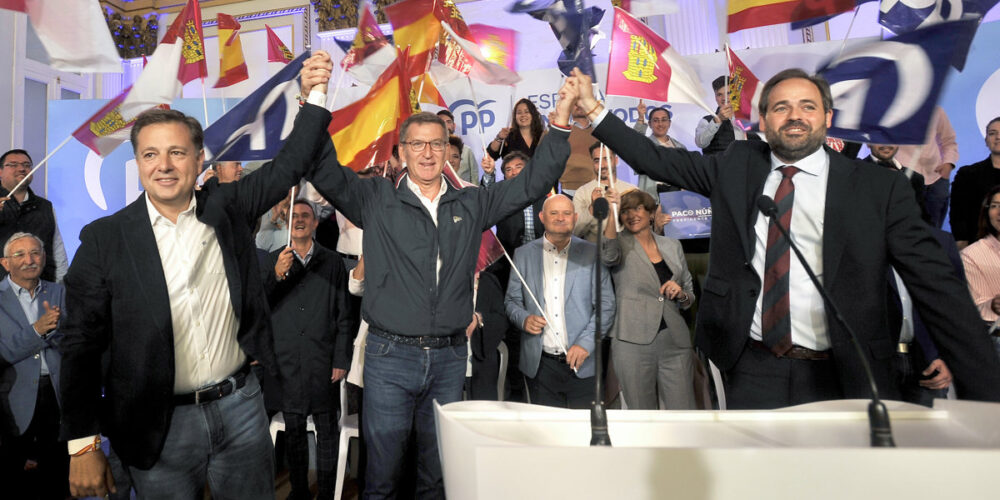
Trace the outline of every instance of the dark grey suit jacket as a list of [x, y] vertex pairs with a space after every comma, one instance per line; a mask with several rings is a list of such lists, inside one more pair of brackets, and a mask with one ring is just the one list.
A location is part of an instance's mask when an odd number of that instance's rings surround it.
[[[905, 177], [885, 169], [873, 168], [827, 150], [830, 162], [823, 232], [823, 284], [858, 336], [862, 349], [872, 366], [880, 392], [891, 399], [899, 396], [891, 381], [891, 362], [897, 338], [888, 330], [885, 300], [888, 268], [891, 264], [902, 276], [925, 323], [954, 375], [956, 386], [965, 399], [1000, 401], [1000, 365], [965, 286], [955, 276], [943, 250], [920, 217], [913, 193]], [[755, 242], [753, 227], [758, 213], [756, 203], [770, 169], [770, 148], [765, 142], [737, 141], [722, 153], [712, 156], [658, 147], [608, 113], [593, 133], [632, 166], [650, 176], [710, 197], [713, 209], [710, 263], [697, 321], [696, 342], [723, 371], [732, 367], [744, 350], [762, 281], [751, 265]], [[867, 398], [870, 392], [861, 365], [845, 331], [827, 310], [828, 327], [836, 370], [845, 398]]]

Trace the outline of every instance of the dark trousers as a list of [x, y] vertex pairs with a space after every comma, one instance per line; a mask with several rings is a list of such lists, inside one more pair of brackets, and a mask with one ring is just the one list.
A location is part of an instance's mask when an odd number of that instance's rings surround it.
[[935, 398], [947, 398], [947, 389], [931, 389], [920, 386], [921, 373], [927, 366], [917, 366], [913, 353], [898, 353], [893, 357], [895, 380], [902, 396], [902, 400], [911, 403], [931, 407]]
[[540, 360], [539, 366], [535, 377], [525, 377], [532, 404], [536, 404], [574, 409], [586, 409], [590, 407], [594, 397], [594, 377], [578, 378], [569, 365], [562, 361], [543, 355]]
[[[336, 412], [312, 413], [316, 431], [316, 455], [318, 499], [333, 499], [335, 486], [339, 438]], [[311, 499], [308, 481], [308, 458], [307, 415], [285, 412], [286, 456], [288, 462], [291, 490], [288, 499]]]
[[930, 224], [937, 228], [941, 228], [946, 216], [949, 207], [950, 191], [950, 182], [948, 178], [944, 177], [926, 187], [925, 196], [925, 207], [931, 219]]
[[725, 373], [724, 383], [728, 409], [773, 409], [832, 399], [841, 399], [843, 395], [835, 372], [832, 360], [802, 360], [777, 357], [768, 351], [751, 347], [748, 342], [734, 367]]
[[32, 419], [24, 434], [10, 440], [9, 447], [5, 444], [2, 461], [6, 476], [12, 481], [3, 485], [4, 489], [11, 498], [26, 499], [62, 499], [68, 496], [69, 458], [66, 447], [66, 442], [58, 439], [59, 431], [60, 411], [52, 383], [48, 376], [42, 376], [39, 381], [35, 407]]

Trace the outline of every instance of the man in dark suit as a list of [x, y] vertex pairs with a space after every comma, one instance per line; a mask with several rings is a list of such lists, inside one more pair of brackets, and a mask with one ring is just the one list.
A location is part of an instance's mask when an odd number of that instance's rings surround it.
[[[61, 285], [40, 278], [45, 268], [46, 257], [43, 240], [29, 233], [19, 232], [12, 234], [3, 247], [3, 256], [0, 261], [9, 274], [0, 284], [0, 364], [13, 365], [0, 371], [0, 380], [10, 379], [10, 388], [6, 396], [9, 405], [0, 403], [0, 425], [13, 424], [13, 440], [0, 456], [0, 473], [13, 479], [5, 483], [5, 491], [13, 498], [64, 498], [68, 492], [67, 474], [68, 464], [64, 442], [59, 440], [58, 378], [61, 359], [57, 349], [62, 334], [57, 328], [64, 304], [65, 291]], [[26, 466], [30, 460], [35, 466]]]
[[992, 352], [968, 293], [953, 272], [940, 246], [926, 228], [905, 178], [886, 170], [865, 167], [822, 147], [832, 116], [832, 98], [826, 81], [797, 70], [785, 70], [766, 82], [758, 108], [767, 142], [736, 142], [720, 155], [708, 156], [657, 147], [606, 112], [593, 97], [589, 78], [576, 72], [571, 88], [578, 91], [580, 106], [590, 110], [597, 125], [594, 135], [620, 154], [629, 164], [653, 177], [711, 197], [713, 209], [712, 244], [709, 269], [697, 322], [696, 344], [725, 372], [727, 399], [731, 408], [774, 408], [828, 399], [870, 397], [868, 382], [845, 329], [831, 316], [777, 229], [755, 206], [761, 194], [776, 198], [781, 224], [787, 225], [839, 309], [851, 312], [846, 320], [857, 334], [882, 395], [897, 400], [899, 392], [892, 382], [891, 359], [897, 339], [887, 328], [885, 298], [890, 263], [900, 274], [953, 375], [959, 393], [970, 399], [1000, 401], [1000, 363]]
[[319, 223], [312, 203], [299, 199], [292, 205], [291, 246], [270, 254], [270, 267], [275, 275], [267, 295], [272, 308], [272, 320], [282, 397], [281, 407], [286, 425], [286, 455], [289, 461], [290, 499], [311, 498], [308, 479], [309, 452], [307, 438], [307, 417], [312, 415], [316, 428], [316, 458], [319, 499], [333, 498], [336, 475], [338, 439], [337, 412], [339, 405], [339, 382], [349, 369], [353, 318], [347, 302], [347, 275], [343, 261], [338, 254], [319, 245], [314, 239]]
[[897, 145], [879, 144], [869, 143], [870, 155], [863, 159], [865, 161], [870, 162], [893, 171], [901, 173], [909, 182], [914, 193], [918, 205], [923, 212], [925, 203], [925, 194], [926, 188], [924, 182], [924, 176], [910, 168], [903, 165], [894, 157], [899, 148]]
[[63, 408], [62, 437], [70, 441], [70, 485], [73, 496], [103, 496], [113, 485], [97, 434], [104, 434], [129, 470], [140, 498], [162, 494], [190, 498], [200, 497], [207, 481], [214, 496], [228, 498], [274, 498], [272, 448], [258, 382], [247, 367], [254, 359], [275, 373], [272, 332], [253, 239], [254, 224], [305, 174], [328, 137], [325, 131], [331, 116], [324, 108], [330, 67], [329, 55], [319, 52], [307, 60], [302, 71], [303, 86], [316, 87], [299, 113], [292, 132], [275, 160], [242, 180], [195, 192], [194, 186], [204, 158], [199, 122], [176, 111], [152, 110], [140, 115], [133, 126], [131, 138], [145, 194], [117, 213], [89, 224], [81, 232], [81, 243], [66, 279], [68, 317], [63, 326], [61, 389]]

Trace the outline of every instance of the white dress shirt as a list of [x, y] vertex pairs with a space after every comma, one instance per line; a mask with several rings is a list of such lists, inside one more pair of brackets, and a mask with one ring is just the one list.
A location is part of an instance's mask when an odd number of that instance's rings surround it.
[[[822, 242], [823, 234], [825, 203], [830, 160], [824, 149], [820, 149], [794, 164], [800, 171], [791, 179], [795, 187], [790, 230], [794, 243], [799, 247], [808, 263], [822, 282], [823, 275]], [[815, 350], [825, 350], [830, 348], [830, 344], [825, 311], [821, 295], [813, 285], [804, 269], [794, 255], [790, 255], [789, 279], [791, 335], [793, 344]], [[752, 266], [759, 276], [764, 276], [764, 267], [769, 218], [759, 212], [754, 227], [756, 241]], [[765, 181], [762, 194], [773, 198], [782, 178], [779, 168], [786, 165], [771, 154], [771, 171]], [[760, 292], [757, 299], [750, 334], [753, 339], [762, 340], [762, 304], [764, 293]]]
[[224, 380], [238, 370], [247, 360], [237, 341], [239, 322], [233, 309], [220, 245], [213, 228], [197, 220], [195, 213], [196, 199], [193, 195], [189, 207], [178, 215], [176, 224], [162, 216], [147, 197], [146, 204], [165, 278], [170, 305], [175, 355], [174, 394], [183, 394]]
[[566, 245], [562, 250], [558, 250], [554, 244], [550, 242], [547, 235], [543, 237], [543, 290], [545, 311], [548, 321], [542, 332], [543, 338], [543, 350], [551, 354], [565, 353], [568, 342], [566, 333], [565, 310], [565, 285], [568, 254], [571, 242]]
[[[406, 183], [408, 187], [416, 196], [429, 213], [435, 226], [438, 226], [438, 208], [441, 197], [446, 192], [448, 187], [442, 175], [441, 180], [441, 186], [436, 196], [432, 199], [426, 197], [422, 194], [418, 185], [407, 175]], [[442, 265], [442, 260], [440, 256], [440, 245], [438, 248], [436, 267], [436, 279], [438, 279]]]

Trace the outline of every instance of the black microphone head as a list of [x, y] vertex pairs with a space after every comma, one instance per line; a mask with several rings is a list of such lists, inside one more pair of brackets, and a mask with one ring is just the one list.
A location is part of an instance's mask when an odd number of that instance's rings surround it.
[[766, 195], [761, 195], [757, 200], [757, 206], [761, 212], [770, 217], [775, 215], [777, 211], [777, 205], [772, 198]]
[[593, 201], [593, 217], [598, 220], [603, 220], [608, 216], [609, 210], [609, 203], [605, 198], [601, 197]]

